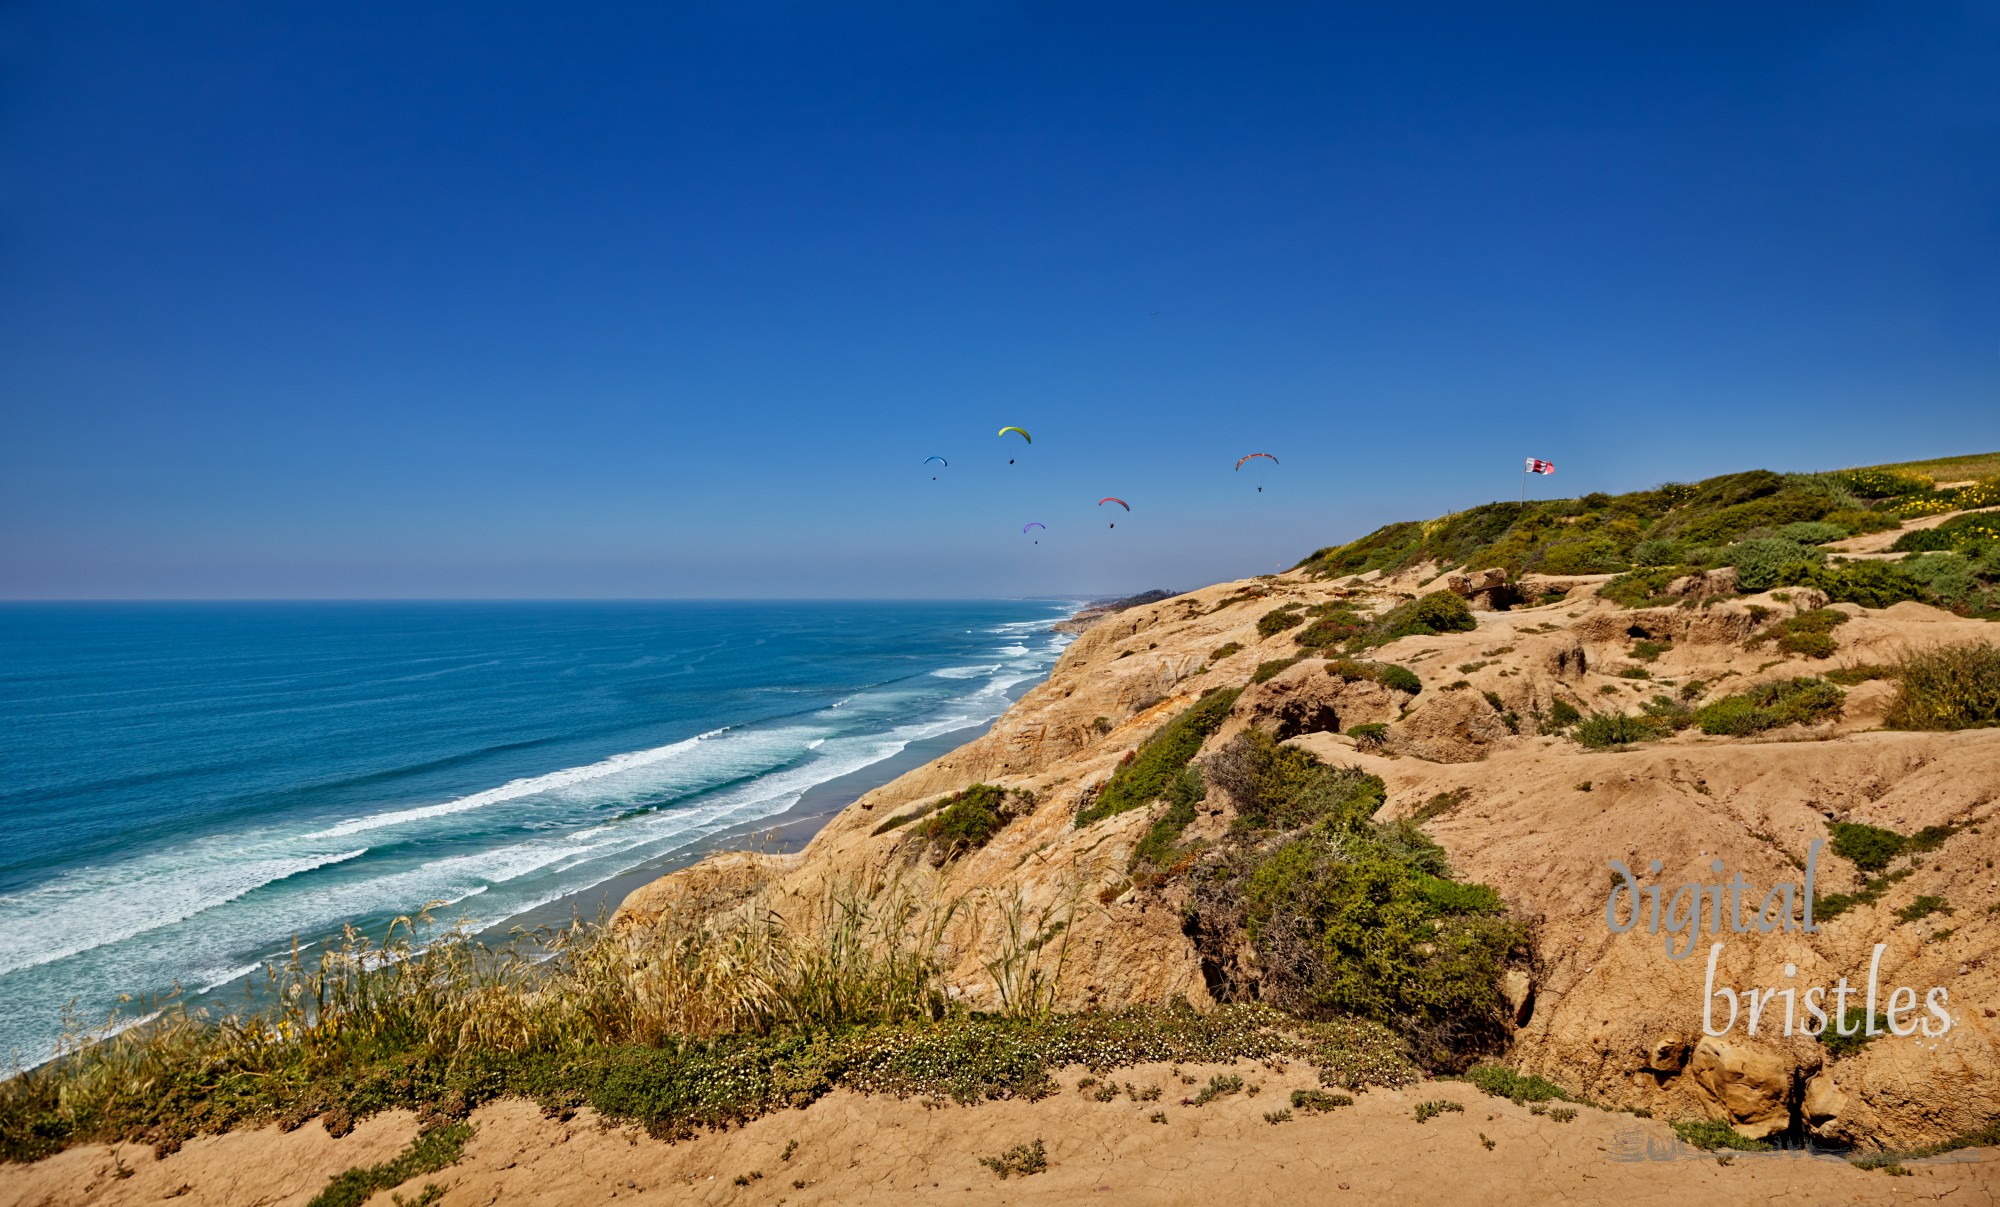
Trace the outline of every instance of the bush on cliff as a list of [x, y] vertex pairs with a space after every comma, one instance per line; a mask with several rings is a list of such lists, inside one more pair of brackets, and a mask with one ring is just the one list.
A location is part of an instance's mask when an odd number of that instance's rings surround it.
[[1199, 774], [1188, 782], [1189, 763], [1209, 735], [1219, 728], [1239, 693], [1234, 689], [1215, 689], [1204, 695], [1198, 702], [1154, 732], [1124, 760], [1076, 816], [1075, 823], [1079, 828], [1128, 810], [1146, 806], [1175, 792], [1200, 800]]
[[1812, 724], [1838, 718], [1843, 710], [1845, 693], [1838, 687], [1818, 677], [1803, 677], [1760, 685], [1747, 692], [1723, 697], [1704, 706], [1695, 713], [1695, 722], [1704, 734], [1720, 736], [1746, 736], [1789, 724]]
[[981, 783], [972, 785], [940, 801], [915, 830], [929, 848], [933, 862], [940, 865], [984, 846], [1005, 826], [1032, 808], [1034, 797], [1030, 794]]
[[[1253, 996], [1310, 1019], [1356, 1016], [1392, 1027], [1411, 1041], [1420, 1060], [1436, 1067], [1457, 1068], [1503, 1042], [1509, 1025], [1498, 983], [1507, 961], [1520, 952], [1526, 934], [1490, 887], [1453, 881], [1444, 852], [1407, 821], [1377, 826], [1371, 819], [1386, 793], [1381, 779], [1356, 769], [1328, 767], [1310, 754], [1252, 731], [1236, 740], [1211, 762], [1210, 775], [1237, 801], [1238, 825], [1194, 868], [1190, 930], [1224, 998]], [[1254, 972], [1233, 954], [1239, 936], [1246, 936], [1256, 952]]]
[[1476, 620], [1464, 599], [1450, 591], [1435, 591], [1397, 605], [1381, 616], [1364, 632], [1349, 642], [1349, 649], [1356, 650], [1383, 644], [1408, 636], [1436, 635], [1441, 633], [1471, 631], [1476, 628]]

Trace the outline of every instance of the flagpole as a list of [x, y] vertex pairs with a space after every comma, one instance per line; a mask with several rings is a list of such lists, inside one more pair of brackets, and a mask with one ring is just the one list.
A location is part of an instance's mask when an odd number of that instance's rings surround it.
[[1521, 506], [1525, 511], [1525, 483], [1527, 474], [1526, 461], [1524, 460], [1524, 465], [1522, 473], [1521, 496]]

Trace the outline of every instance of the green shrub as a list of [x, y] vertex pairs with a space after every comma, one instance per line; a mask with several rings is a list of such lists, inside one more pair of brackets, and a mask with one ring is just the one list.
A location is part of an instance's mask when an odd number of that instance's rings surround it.
[[1682, 1141], [1698, 1149], [1709, 1150], [1723, 1149], [1754, 1152], [1768, 1151], [1772, 1146], [1767, 1142], [1744, 1136], [1726, 1123], [1709, 1120], [1696, 1121], [1677, 1121], [1670, 1124]]
[[1403, 637], [1475, 630], [1477, 622], [1465, 600], [1450, 591], [1436, 591], [1398, 605], [1379, 618], [1354, 644], [1364, 646], [1383, 644]]
[[1588, 574], [1623, 570], [1630, 564], [1619, 544], [1608, 535], [1596, 535], [1573, 540], [1559, 540], [1545, 546], [1524, 564], [1534, 572], [1553, 575]]
[[1422, 693], [1422, 684], [1420, 678], [1412, 671], [1400, 665], [1382, 664], [1379, 682], [1389, 688], [1414, 694]]
[[370, 1167], [352, 1167], [330, 1180], [327, 1186], [308, 1203], [307, 1207], [359, 1207], [377, 1192], [391, 1189], [411, 1179], [446, 1168], [460, 1160], [464, 1146], [474, 1132], [473, 1126], [466, 1123], [445, 1123], [424, 1129], [397, 1157]]
[[1817, 921], [1830, 921], [1851, 909], [1877, 903], [1890, 887], [1911, 875], [1914, 870], [1906, 868], [1866, 880], [1861, 889], [1854, 893], [1816, 896], [1814, 900], [1814, 913]]
[[1192, 1105], [1203, 1106], [1220, 1099], [1242, 1091], [1245, 1083], [1240, 1076], [1231, 1074], [1215, 1074], [1210, 1080], [1192, 1099]]
[[1308, 649], [1320, 649], [1335, 646], [1357, 637], [1368, 629], [1369, 622], [1349, 607], [1342, 605], [1321, 605], [1313, 610], [1315, 617], [1312, 622], [1295, 635], [1296, 644]]
[[1852, 535], [1892, 530], [1901, 526], [1900, 521], [1895, 517], [1879, 511], [1842, 508], [1829, 513], [1824, 518], [1825, 522], [1835, 525]]
[[1882, 469], [1856, 469], [1836, 471], [1826, 475], [1853, 495], [1863, 499], [1888, 499], [1923, 493], [1932, 489], [1932, 480], [1917, 475]]
[[1850, 616], [1837, 610], [1822, 608], [1803, 612], [1775, 624], [1752, 641], [1752, 646], [1773, 640], [1783, 652], [1818, 659], [1830, 658], [1837, 650], [1837, 643], [1831, 634], [1831, 629], [1848, 622]]
[[1935, 602], [1950, 609], [1967, 613], [1991, 611], [1994, 596], [1991, 580], [1998, 576], [1985, 563], [1985, 559], [1978, 560], [1956, 551], [1909, 555], [1895, 565], [1898, 572], [1920, 584]]
[[1281, 744], [1267, 733], [1253, 728], [1237, 736], [1208, 763], [1212, 779], [1237, 802], [1236, 826], [1248, 829], [1293, 830], [1325, 821], [1345, 831], [1372, 817], [1386, 800], [1383, 781], [1356, 768], [1333, 769], [1302, 748]]
[[1310, 1114], [1327, 1113], [1339, 1107], [1353, 1105], [1354, 1099], [1349, 1095], [1313, 1089], [1300, 1089], [1291, 1091], [1291, 1104], [1293, 1108], [1303, 1110]]
[[1821, 519], [1833, 509], [1832, 501], [1823, 496], [1802, 492], [1782, 492], [1773, 495], [1721, 508], [1688, 523], [1673, 535], [1692, 545], [1719, 544], [1733, 540], [1755, 529], [1776, 527], [1795, 522]]
[[1601, 586], [1598, 592], [1598, 596], [1628, 608], [1654, 606], [1667, 600], [1663, 593], [1667, 585], [1677, 579], [1698, 571], [1698, 567], [1681, 564], [1660, 566], [1623, 573]]
[[1327, 672], [1348, 682], [1361, 681], [1373, 681], [1393, 689], [1413, 694], [1421, 694], [1422, 682], [1415, 673], [1399, 665], [1340, 658], [1329, 660]]
[[1746, 591], [1760, 591], [1783, 585], [1796, 585], [1788, 582], [1788, 573], [1793, 567], [1817, 565], [1825, 559], [1826, 553], [1818, 548], [1776, 538], [1758, 538], [1738, 542], [1722, 550], [1721, 555], [1736, 568], [1739, 586]]
[[1257, 631], [1261, 637], [1270, 637], [1286, 629], [1301, 624], [1304, 618], [1300, 611], [1301, 605], [1293, 603], [1284, 605], [1264, 614], [1257, 622]]
[[1894, 552], [1959, 551], [1976, 550], [2000, 541], [2000, 516], [1988, 511], [1957, 516], [1933, 528], [1904, 532], [1889, 548]]
[[1630, 560], [1638, 566], [1652, 568], [1680, 566], [1684, 562], [1686, 548], [1681, 542], [1670, 539], [1650, 539], [1638, 542], [1631, 551]]
[[[1219, 994], [1250, 993], [1251, 983], [1235, 984], [1236, 971], [1255, 976], [1255, 994], [1267, 1003], [1308, 1018], [1359, 1017], [1392, 1026], [1417, 1045], [1420, 1060], [1448, 1065], [1505, 1041], [1509, 1017], [1497, 986], [1504, 963], [1526, 936], [1490, 888], [1453, 882], [1443, 851], [1408, 821], [1377, 825], [1369, 819], [1385, 797], [1380, 777], [1324, 766], [1307, 753], [1247, 734], [1210, 763], [1209, 775], [1239, 801], [1244, 821], [1219, 848], [1212, 849], [1194, 880], [1188, 928], [1204, 958], [1231, 978]], [[1251, 966], [1232, 953], [1245, 934], [1258, 955]]]
[[1445, 1113], [1461, 1113], [1465, 1110], [1462, 1104], [1451, 1100], [1431, 1100], [1418, 1104], [1414, 1109], [1414, 1119], [1420, 1124]]
[[1260, 684], [1267, 681], [1300, 661], [1300, 656], [1289, 657], [1264, 661], [1257, 666], [1250, 677], [1250, 684]]
[[1184, 831], [1196, 818], [1195, 808], [1206, 796], [1206, 782], [1199, 769], [1191, 765], [1181, 769], [1170, 781], [1164, 794], [1168, 806], [1135, 845], [1129, 864], [1134, 871], [1146, 864], [1163, 871], [1172, 867], [1181, 853], [1179, 844]]
[[1240, 651], [1243, 647], [1240, 643], [1229, 642], [1211, 651], [1208, 658], [1209, 662], [1219, 662]]
[[1533, 1102], [1564, 1101], [1576, 1101], [1556, 1085], [1537, 1076], [1525, 1075], [1507, 1067], [1495, 1064], [1479, 1064], [1467, 1070], [1463, 1078], [1489, 1095], [1506, 1098], [1522, 1105]]
[[1086, 807], [1078, 812], [1075, 825], [1081, 827], [1110, 816], [1149, 805], [1167, 795], [1208, 736], [1221, 726], [1238, 693], [1234, 688], [1213, 690], [1146, 739], [1136, 751], [1131, 751]]
[[1003, 828], [1032, 805], [1033, 796], [978, 782], [938, 802], [928, 817], [913, 831], [928, 843], [936, 861], [942, 863], [983, 847]]
[[1852, 562], [1837, 566], [1794, 564], [1781, 568], [1775, 580], [1767, 585], [1775, 587], [1811, 587], [1825, 592], [1831, 602], [1847, 602], [1878, 610], [1906, 600], [1925, 600], [1928, 596], [1925, 586], [1894, 563], [1870, 560]]
[[1572, 704], [1565, 700], [1557, 699], [1552, 703], [1549, 715], [1550, 726], [1555, 729], [1564, 729], [1582, 720], [1583, 714]]
[[1897, 832], [1865, 824], [1835, 821], [1830, 824], [1833, 851], [1853, 863], [1862, 871], [1874, 872], [1884, 870], [1892, 860], [1905, 851], [1908, 839]]
[[1893, 912], [1899, 921], [1907, 923], [1915, 922], [1939, 913], [1949, 915], [1955, 912], [1946, 899], [1940, 896], [1926, 894], [1917, 896], [1907, 905]]
[[1365, 747], [1378, 747], [1385, 743], [1389, 727], [1387, 723], [1361, 723], [1350, 727], [1346, 732], [1347, 736], [1355, 738], [1357, 743]]
[[1893, 668], [1878, 664], [1859, 664], [1851, 666], [1835, 668], [1824, 672], [1822, 676], [1831, 682], [1844, 686], [1852, 686], [1871, 681], [1893, 677], [1895, 673]]
[[980, 1157], [980, 1164], [991, 1169], [999, 1179], [1005, 1180], [1011, 1176], [1027, 1176], [1047, 1171], [1048, 1163], [1043, 1139], [1037, 1138], [1032, 1143], [1015, 1145], [997, 1157]]
[[[1816, 1039], [1829, 1056], [1840, 1057], [1852, 1056], [1862, 1050], [1869, 1042], [1883, 1034], [1889, 1034], [1886, 1017], [1879, 1013], [1870, 1014], [1864, 1009], [1857, 1011], [1850, 1007], [1843, 1007], [1831, 1015]], [[1874, 1033], [1869, 1033], [1872, 1025]]]
[[1906, 656], [1897, 667], [1898, 693], [1884, 721], [1890, 729], [1917, 730], [1953, 730], [2000, 725], [2000, 646], [1985, 642], [1971, 642], [1937, 647]]
[[1848, 531], [1837, 525], [1823, 520], [1797, 522], [1785, 525], [1778, 529], [1774, 535], [1780, 539], [1803, 545], [1819, 545], [1844, 539], [1850, 535]]
[[1572, 736], [1584, 746], [1597, 749], [1607, 748], [1639, 742], [1660, 736], [1657, 730], [1643, 718], [1617, 713], [1593, 713], [1578, 724]]
[[1745, 736], [1789, 724], [1811, 724], [1837, 718], [1844, 707], [1844, 691], [1817, 677], [1805, 677], [1765, 684], [1747, 692], [1719, 698], [1694, 713], [1694, 721], [1705, 734], [1721, 736]]

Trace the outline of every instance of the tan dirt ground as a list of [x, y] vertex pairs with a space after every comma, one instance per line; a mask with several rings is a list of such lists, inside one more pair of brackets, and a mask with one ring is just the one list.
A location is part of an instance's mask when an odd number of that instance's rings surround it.
[[[968, 1106], [837, 1092], [805, 1109], [767, 1116], [739, 1129], [669, 1145], [631, 1128], [601, 1126], [588, 1112], [559, 1124], [525, 1101], [503, 1101], [474, 1112], [477, 1131], [459, 1164], [396, 1189], [409, 1202], [430, 1182], [445, 1189], [439, 1207], [575, 1207], [612, 1202], [805, 1207], [886, 1202], [974, 1207], [1085, 1202], [1172, 1207], [1212, 1204], [1434, 1203], [1442, 1196], [1465, 1207], [1573, 1202], [1673, 1205], [1712, 1201], [1864, 1204], [1938, 1201], [1975, 1207], [2000, 1201], [2000, 1170], [1990, 1149], [1911, 1166], [1908, 1178], [1867, 1170], [1827, 1156], [1738, 1154], [1728, 1162], [1679, 1146], [1664, 1123], [1584, 1107], [1567, 1123], [1452, 1081], [1360, 1093], [1352, 1106], [1271, 1125], [1263, 1115], [1284, 1105], [1291, 1089], [1313, 1087], [1311, 1071], [1298, 1064], [1283, 1072], [1246, 1062], [1231, 1066], [1187, 1066], [1179, 1071], [1198, 1085], [1230, 1070], [1263, 1089], [1196, 1107], [1179, 1102], [1196, 1091], [1161, 1064], [1122, 1070], [1116, 1080], [1166, 1090], [1163, 1102], [1096, 1101], [1065, 1076], [1063, 1092], [1041, 1102], [1001, 1101]], [[80, 1148], [0, 1178], [0, 1207], [126, 1206], [170, 1201], [186, 1207], [301, 1207], [337, 1169], [380, 1161], [416, 1132], [415, 1119], [401, 1112], [373, 1119], [342, 1140], [330, 1140], [315, 1122], [287, 1135], [272, 1127], [197, 1141], [162, 1161], [141, 1145], [118, 1146], [129, 1178], [116, 1178], [109, 1148]], [[978, 1159], [1041, 1138], [1047, 1147], [1047, 1172], [1001, 1180]], [[1413, 1107], [1433, 1099], [1465, 1107], [1418, 1124]], [[369, 1207], [392, 1207], [390, 1193], [377, 1193]]]

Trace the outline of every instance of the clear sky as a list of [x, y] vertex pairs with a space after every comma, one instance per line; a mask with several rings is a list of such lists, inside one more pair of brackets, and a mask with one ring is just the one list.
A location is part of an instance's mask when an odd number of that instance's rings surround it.
[[[1634, 488], [1748, 467], [1815, 468], [2000, 448], [2000, 13], [1989, 3], [1367, 4], [807, 3], [731, 0], [625, 4], [14, 0], [0, 26], [0, 597], [928, 596], [1087, 593], [1185, 586], [1265, 571], [1380, 524], [1515, 494], [1524, 455], [1558, 463], [1538, 492]], [[993, 435], [1005, 423], [1030, 429], [1032, 449]], [[1233, 473], [1252, 450], [1283, 462]]]

